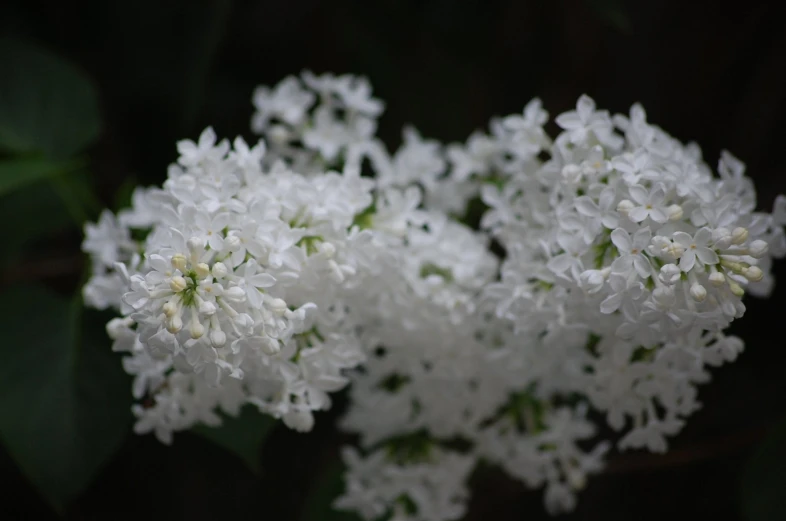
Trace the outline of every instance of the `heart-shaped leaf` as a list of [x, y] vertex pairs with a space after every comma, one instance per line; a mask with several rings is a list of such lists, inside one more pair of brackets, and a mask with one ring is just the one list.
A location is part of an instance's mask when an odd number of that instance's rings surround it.
[[0, 196], [17, 189], [40, 180], [72, 172], [82, 167], [83, 163], [75, 160], [63, 161], [55, 161], [37, 157], [24, 157], [4, 160], [0, 160]]
[[111, 352], [103, 327], [106, 317], [95, 311], [83, 311], [81, 299], [70, 301], [37, 287], [16, 287], [0, 293], [0, 314], [4, 322], [4, 336], [0, 351], [0, 438], [22, 471], [41, 493], [56, 509], [60, 509], [86, 487], [99, 469], [114, 453], [130, 430], [130, 383], [117, 355]]
[[70, 156], [89, 145], [98, 135], [101, 128], [96, 92], [90, 80], [79, 70], [61, 58], [37, 46], [11, 39], [2, 39], [0, 43], [0, 69], [2, 76], [0, 83], [0, 147], [14, 153], [42, 153], [51, 158], [61, 158]]

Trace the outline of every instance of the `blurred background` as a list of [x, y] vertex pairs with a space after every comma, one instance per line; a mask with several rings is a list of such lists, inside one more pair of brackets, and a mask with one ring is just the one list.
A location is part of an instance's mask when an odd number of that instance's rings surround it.
[[[249, 414], [218, 432], [205, 430], [177, 435], [172, 447], [131, 434], [130, 385], [103, 331], [108, 314], [80, 310], [78, 296], [87, 265], [79, 248], [84, 221], [96, 219], [102, 209], [126, 206], [133, 186], [162, 183], [179, 139], [194, 139], [209, 124], [223, 137], [245, 136], [250, 141], [251, 92], [257, 84], [270, 84], [302, 71], [366, 74], [386, 107], [378, 133], [391, 148], [401, 141], [401, 126], [412, 123], [426, 136], [446, 142], [463, 141], [473, 130], [485, 128], [490, 117], [520, 112], [527, 100], [539, 95], [552, 117], [573, 107], [579, 94], [586, 93], [611, 112], [627, 112], [632, 102], [642, 102], [651, 120], [681, 140], [698, 142], [713, 168], [723, 148], [744, 160], [758, 191], [760, 209], [770, 211], [776, 193], [786, 193], [786, 8], [782, 2], [751, 0], [728, 6], [714, 2], [593, 0], [507, 1], [477, 0], [332, 0], [251, 1], [191, 0], [82, 1], [4, 0], [0, 12], [0, 368], [0, 519], [130, 520], [134, 519], [350, 521], [356, 518], [329, 510], [330, 501], [341, 489], [339, 447], [351, 439], [333, 428], [344, 402], [318, 417], [316, 431], [304, 436]], [[786, 317], [786, 261], [775, 268], [778, 285], [769, 301], [748, 300], [748, 313], [732, 330], [747, 342], [739, 361], [718, 371], [699, 394], [704, 405], [664, 456], [641, 453], [612, 454], [606, 473], [591, 480], [575, 512], [563, 519], [644, 520], [670, 518], [756, 521], [786, 519], [786, 354], [782, 322]], [[532, 492], [491, 468], [476, 472], [468, 520], [512, 521], [546, 519], [540, 491]]]

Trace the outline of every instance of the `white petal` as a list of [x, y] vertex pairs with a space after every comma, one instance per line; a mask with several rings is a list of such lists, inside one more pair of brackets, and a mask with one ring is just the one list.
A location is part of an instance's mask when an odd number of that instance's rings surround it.
[[640, 185], [633, 185], [629, 187], [629, 191], [631, 198], [636, 202], [642, 205], [649, 203], [650, 195], [647, 189]]
[[260, 288], [267, 288], [275, 285], [276, 281], [275, 277], [274, 277], [268, 273], [260, 273], [250, 277], [249, 282], [254, 286]]
[[628, 215], [631, 220], [635, 222], [640, 222], [646, 219], [649, 215], [649, 211], [642, 206], [633, 208], [629, 211]]
[[696, 256], [693, 250], [686, 250], [682, 257], [681, 257], [679, 265], [682, 270], [686, 272], [691, 270], [695, 264], [695, 260]]
[[712, 265], [719, 263], [719, 258], [716, 252], [710, 248], [704, 247], [698, 247], [695, 251], [700, 261], [705, 264]]
[[563, 273], [571, 267], [572, 261], [572, 257], [567, 254], [561, 254], [551, 259], [548, 263], [548, 268], [556, 273]]
[[610, 235], [612, 242], [617, 248], [621, 253], [628, 253], [632, 250], [632, 245], [630, 237], [627, 231], [621, 228], [616, 228]]
[[622, 301], [622, 293], [618, 293], [610, 296], [605, 299], [600, 305], [600, 311], [605, 314], [610, 314], [618, 309]]
[[598, 206], [590, 197], [586, 196], [581, 196], [575, 200], [575, 205], [577, 212], [585, 216], [592, 217], [596, 217], [600, 214], [600, 210]]
[[660, 223], [664, 223], [668, 220], [668, 216], [666, 214], [661, 208], [657, 207], [653, 207], [649, 212], [649, 217], [654, 221]]

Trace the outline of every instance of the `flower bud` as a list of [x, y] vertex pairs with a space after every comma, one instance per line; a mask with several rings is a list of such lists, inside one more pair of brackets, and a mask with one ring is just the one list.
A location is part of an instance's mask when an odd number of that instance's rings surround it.
[[182, 329], [183, 325], [182, 320], [179, 315], [172, 316], [167, 322], [167, 332], [174, 334], [178, 332]]
[[211, 344], [215, 347], [221, 347], [225, 345], [226, 341], [226, 334], [222, 331], [218, 329], [212, 329], [210, 333], [210, 338]]
[[287, 303], [283, 299], [275, 298], [271, 300], [269, 305], [271, 310], [275, 315], [280, 316], [284, 315], [288, 309]]
[[194, 270], [196, 274], [199, 279], [203, 279], [207, 278], [210, 274], [210, 267], [205, 263], [199, 263], [195, 266]]
[[758, 259], [763, 257], [767, 253], [768, 249], [768, 242], [761, 240], [753, 240], [749, 246], [749, 252], [751, 256]]
[[174, 302], [166, 302], [163, 306], [163, 310], [164, 314], [167, 318], [171, 318], [172, 317], [177, 313], [178, 307]]
[[203, 336], [205, 329], [203, 325], [199, 321], [193, 320], [190, 325], [189, 331], [192, 339], [197, 339]]
[[224, 278], [228, 274], [228, 270], [225, 264], [221, 262], [216, 262], [212, 268], [212, 274], [216, 279], [220, 279]]
[[630, 211], [635, 207], [634, 203], [630, 200], [624, 199], [618, 203], [617, 207], [617, 211], [624, 216], [627, 216]]
[[729, 286], [733, 294], [738, 297], [743, 297], [744, 295], [744, 290], [740, 285], [733, 281], [734, 280], [729, 279]]
[[187, 242], [187, 246], [190, 252], [195, 253], [200, 253], [204, 250], [205, 246], [205, 242], [202, 238], [195, 236], [190, 238]]
[[179, 253], [176, 254], [171, 257], [171, 265], [176, 269], [182, 272], [185, 272], [187, 265], [187, 260], [185, 256]]
[[228, 299], [238, 302], [245, 300], [246, 295], [244, 290], [238, 286], [234, 286], [227, 289], [223, 292], [223, 296]]
[[682, 219], [684, 215], [683, 209], [680, 205], [674, 204], [667, 208], [667, 213], [669, 220], [674, 221], [678, 221]]
[[170, 279], [170, 289], [175, 292], [178, 293], [186, 289], [187, 287], [187, 282], [184, 277], [180, 276], [175, 276]]
[[764, 274], [762, 270], [757, 266], [751, 266], [743, 271], [743, 275], [751, 282], [757, 282], [763, 279]]
[[693, 299], [698, 302], [704, 301], [707, 295], [706, 289], [701, 285], [695, 282], [690, 289], [690, 294]]
[[681, 270], [677, 265], [673, 264], [665, 264], [660, 270], [658, 278], [662, 283], [670, 286], [676, 284], [680, 280], [681, 274]]
[[716, 287], [719, 287], [725, 284], [727, 278], [720, 272], [717, 271], [709, 275], [709, 280], [712, 285]]
[[202, 300], [199, 305], [199, 312], [204, 315], [210, 316], [216, 313], [217, 309], [216, 305], [211, 302]]
[[749, 234], [748, 229], [741, 227], [737, 227], [731, 232], [732, 244], [737, 245], [742, 244], [747, 241]]

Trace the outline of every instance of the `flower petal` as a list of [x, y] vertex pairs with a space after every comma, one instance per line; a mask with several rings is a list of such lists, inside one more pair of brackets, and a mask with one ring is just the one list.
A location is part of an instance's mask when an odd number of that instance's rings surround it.
[[696, 255], [703, 264], [708, 265], [713, 265], [719, 263], [719, 257], [715, 251], [707, 247], [697, 247], [695, 251], [696, 251]]
[[619, 307], [622, 301], [622, 293], [616, 293], [606, 298], [600, 305], [600, 311], [605, 314], [610, 314], [616, 311]]
[[616, 228], [610, 235], [612, 242], [618, 250], [622, 253], [629, 253], [632, 247], [631, 239], [627, 231], [621, 228]]
[[600, 210], [598, 206], [590, 197], [586, 196], [580, 196], [575, 201], [575, 206], [577, 211], [582, 215], [589, 217], [596, 217], [600, 215]]
[[639, 204], [644, 205], [648, 203], [650, 198], [650, 194], [646, 188], [640, 185], [633, 185], [629, 187], [629, 192], [632, 199]]
[[635, 222], [640, 222], [644, 220], [648, 217], [650, 212], [642, 206], [638, 206], [640, 207], [636, 207], [629, 211], [628, 215], [631, 220]]
[[683, 271], [688, 272], [694, 267], [696, 255], [695, 256], [694, 250], [686, 250], [683, 254], [680, 260], [679, 266]]

